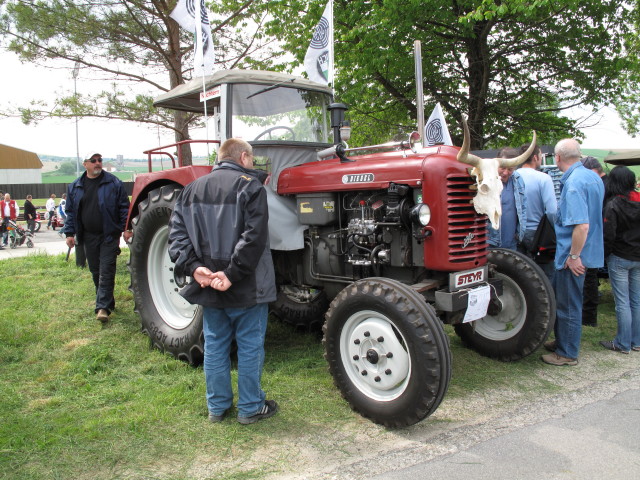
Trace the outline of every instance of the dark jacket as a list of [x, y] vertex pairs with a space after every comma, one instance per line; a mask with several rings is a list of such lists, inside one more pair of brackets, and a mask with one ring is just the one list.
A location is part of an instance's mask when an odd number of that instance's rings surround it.
[[191, 276], [197, 267], [204, 266], [214, 272], [222, 270], [233, 285], [226, 291], [221, 292], [208, 287], [203, 289], [194, 280], [179, 292], [189, 303], [218, 308], [246, 308], [276, 300], [275, 275], [269, 245], [267, 197], [262, 183], [266, 177], [264, 172], [246, 169], [234, 162], [222, 161], [210, 174], [195, 180], [184, 188], [176, 201], [169, 225], [169, 254], [177, 269]]
[[605, 256], [612, 254], [624, 259], [634, 261], [640, 261], [640, 193], [636, 192], [631, 192], [630, 198], [618, 196], [614, 197], [607, 202], [604, 212], [604, 238]]
[[32, 202], [29, 200], [25, 200], [24, 205], [24, 216], [25, 220], [35, 220], [36, 218], [36, 209]]
[[[105, 241], [109, 242], [119, 238], [125, 228], [130, 204], [127, 193], [121, 180], [108, 172], [103, 171], [98, 190], [98, 200], [103, 221], [103, 232]], [[84, 194], [84, 181], [87, 176], [86, 172], [68, 186], [66, 204], [66, 217], [64, 231], [67, 237], [77, 235], [81, 242], [83, 235], [83, 231], [79, 213], [79, 206]]]

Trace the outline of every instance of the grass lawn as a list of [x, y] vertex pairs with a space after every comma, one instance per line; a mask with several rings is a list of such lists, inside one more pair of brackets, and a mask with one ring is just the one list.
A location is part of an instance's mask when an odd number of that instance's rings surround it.
[[[383, 435], [390, 433], [353, 413], [332, 383], [323, 357], [319, 334], [303, 334], [275, 321], [269, 324], [263, 385], [269, 397], [278, 400], [282, 409], [273, 419], [250, 426], [239, 425], [233, 416], [216, 425], [207, 422], [203, 372], [150, 349], [147, 337], [142, 335], [129, 290], [126, 248], [119, 259], [116, 292], [117, 307], [110, 324], [103, 328], [95, 320], [93, 312], [94, 289], [88, 271], [76, 269], [73, 261], [66, 263], [63, 256], [32, 256], [1, 261], [0, 285], [0, 478], [13, 480], [56, 479], [159, 479], [184, 480], [193, 478], [258, 479], [290, 469], [291, 453], [283, 444], [318, 448], [318, 456], [329, 458], [337, 452], [323, 450], [320, 440], [316, 446], [313, 439], [342, 438], [350, 441], [365, 428]], [[542, 365], [536, 353], [519, 362], [505, 363], [489, 360], [463, 347], [451, 328], [447, 327], [453, 353], [453, 377], [446, 399], [467, 398], [500, 386], [531, 392], [559, 389], [549, 378], [550, 367]], [[605, 285], [598, 329], [584, 329], [583, 350], [598, 350], [597, 341], [610, 336], [615, 329], [610, 290]], [[432, 425], [441, 420], [431, 419]]]

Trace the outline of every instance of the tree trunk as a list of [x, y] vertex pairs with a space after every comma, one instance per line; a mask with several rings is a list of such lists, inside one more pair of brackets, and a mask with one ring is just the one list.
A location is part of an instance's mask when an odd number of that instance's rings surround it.
[[469, 64], [468, 70], [469, 88], [468, 121], [470, 133], [470, 148], [473, 150], [479, 150], [484, 149], [485, 145], [484, 134], [484, 123], [486, 116], [486, 99], [488, 91], [490, 76], [490, 57], [487, 42], [487, 34], [491, 29], [491, 22], [483, 22], [475, 25], [474, 28], [475, 38], [472, 38], [467, 41], [467, 56]]
[[[185, 82], [182, 73], [182, 55], [180, 50], [179, 31], [179, 26], [177, 22], [170, 18], [168, 20], [168, 57], [170, 80], [170, 86], [172, 89]], [[190, 139], [189, 130], [189, 125], [187, 119], [188, 116], [186, 112], [176, 111], [174, 115], [175, 141], [178, 142]], [[180, 147], [180, 157], [182, 161], [182, 166], [188, 166], [192, 165], [192, 153], [190, 144], [185, 144]]]

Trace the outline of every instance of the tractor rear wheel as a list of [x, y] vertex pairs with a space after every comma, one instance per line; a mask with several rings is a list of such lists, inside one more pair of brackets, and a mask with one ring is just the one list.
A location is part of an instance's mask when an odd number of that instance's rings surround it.
[[143, 333], [149, 336], [151, 345], [158, 349], [193, 365], [203, 363], [203, 315], [201, 307], [189, 304], [178, 292], [180, 287], [185, 284], [186, 278], [177, 272], [168, 256], [168, 223], [177, 197], [182, 189], [172, 185], [162, 187], [150, 192], [147, 199], [140, 203], [138, 216], [133, 219], [133, 237], [129, 246], [131, 254], [128, 265], [131, 276], [131, 284], [135, 305], [134, 309], [140, 315]]
[[437, 409], [447, 390], [451, 373], [451, 357], [447, 337], [433, 307], [411, 288], [394, 280], [379, 278], [367, 278], [353, 283], [342, 290], [332, 302], [326, 316], [323, 341], [325, 356], [336, 385], [354, 410], [377, 423], [390, 427], [404, 427], [421, 421]]
[[501, 279], [503, 284], [503, 292], [499, 299], [501, 303], [501, 310], [497, 313], [469, 323], [455, 325], [454, 329], [464, 343], [484, 355], [504, 361], [514, 361], [525, 357], [535, 351], [547, 338], [554, 326], [556, 307], [553, 289], [547, 277], [535, 262], [519, 252], [505, 249], [491, 249], [488, 256], [488, 263], [494, 265], [496, 269], [490, 269], [490, 276]]

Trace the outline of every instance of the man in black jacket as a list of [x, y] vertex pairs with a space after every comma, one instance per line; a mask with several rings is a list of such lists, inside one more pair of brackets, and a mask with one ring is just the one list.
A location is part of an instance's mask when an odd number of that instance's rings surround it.
[[67, 246], [72, 249], [76, 244], [76, 236], [84, 246], [84, 252], [96, 289], [96, 302], [95, 307], [96, 319], [104, 324], [109, 321], [109, 316], [115, 306], [114, 292], [116, 269], [116, 261], [120, 251], [119, 245], [121, 235], [127, 241], [131, 236], [131, 232], [124, 232], [129, 206], [129, 199], [123, 184], [116, 176], [103, 170], [102, 165], [102, 155], [98, 153], [89, 153], [84, 157], [83, 166], [87, 171], [68, 186], [66, 208], [67, 219], [64, 228]]
[[24, 217], [26, 221], [27, 225], [27, 229], [32, 233], [34, 233], [35, 229], [36, 213], [36, 209], [32, 202], [32, 195], [27, 195], [26, 199], [24, 203]]
[[232, 339], [237, 342], [238, 372], [238, 423], [249, 424], [273, 416], [278, 408], [276, 401], [267, 400], [260, 383], [264, 358], [264, 343], [268, 314], [268, 303], [276, 299], [275, 275], [269, 247], [267, 196], [263, 186], [266, 172], [254, 170], [252, 148], [247, 142], [234, 138], [224, 142], [218, 152], [220, 162], [209, 175], [200, 178], [187, 185], [177, 199], [170, 221], [169, 254], [177, 269], [192, 277], [193, 281], [182, 289], [180, 294], [191, 303], [203, 306], [203, 325], [205, 340], [204, 368], [207, 391], [207, 401], [210, 422], [221, 422], [233, 402], [230, 371], [230, 350]]

